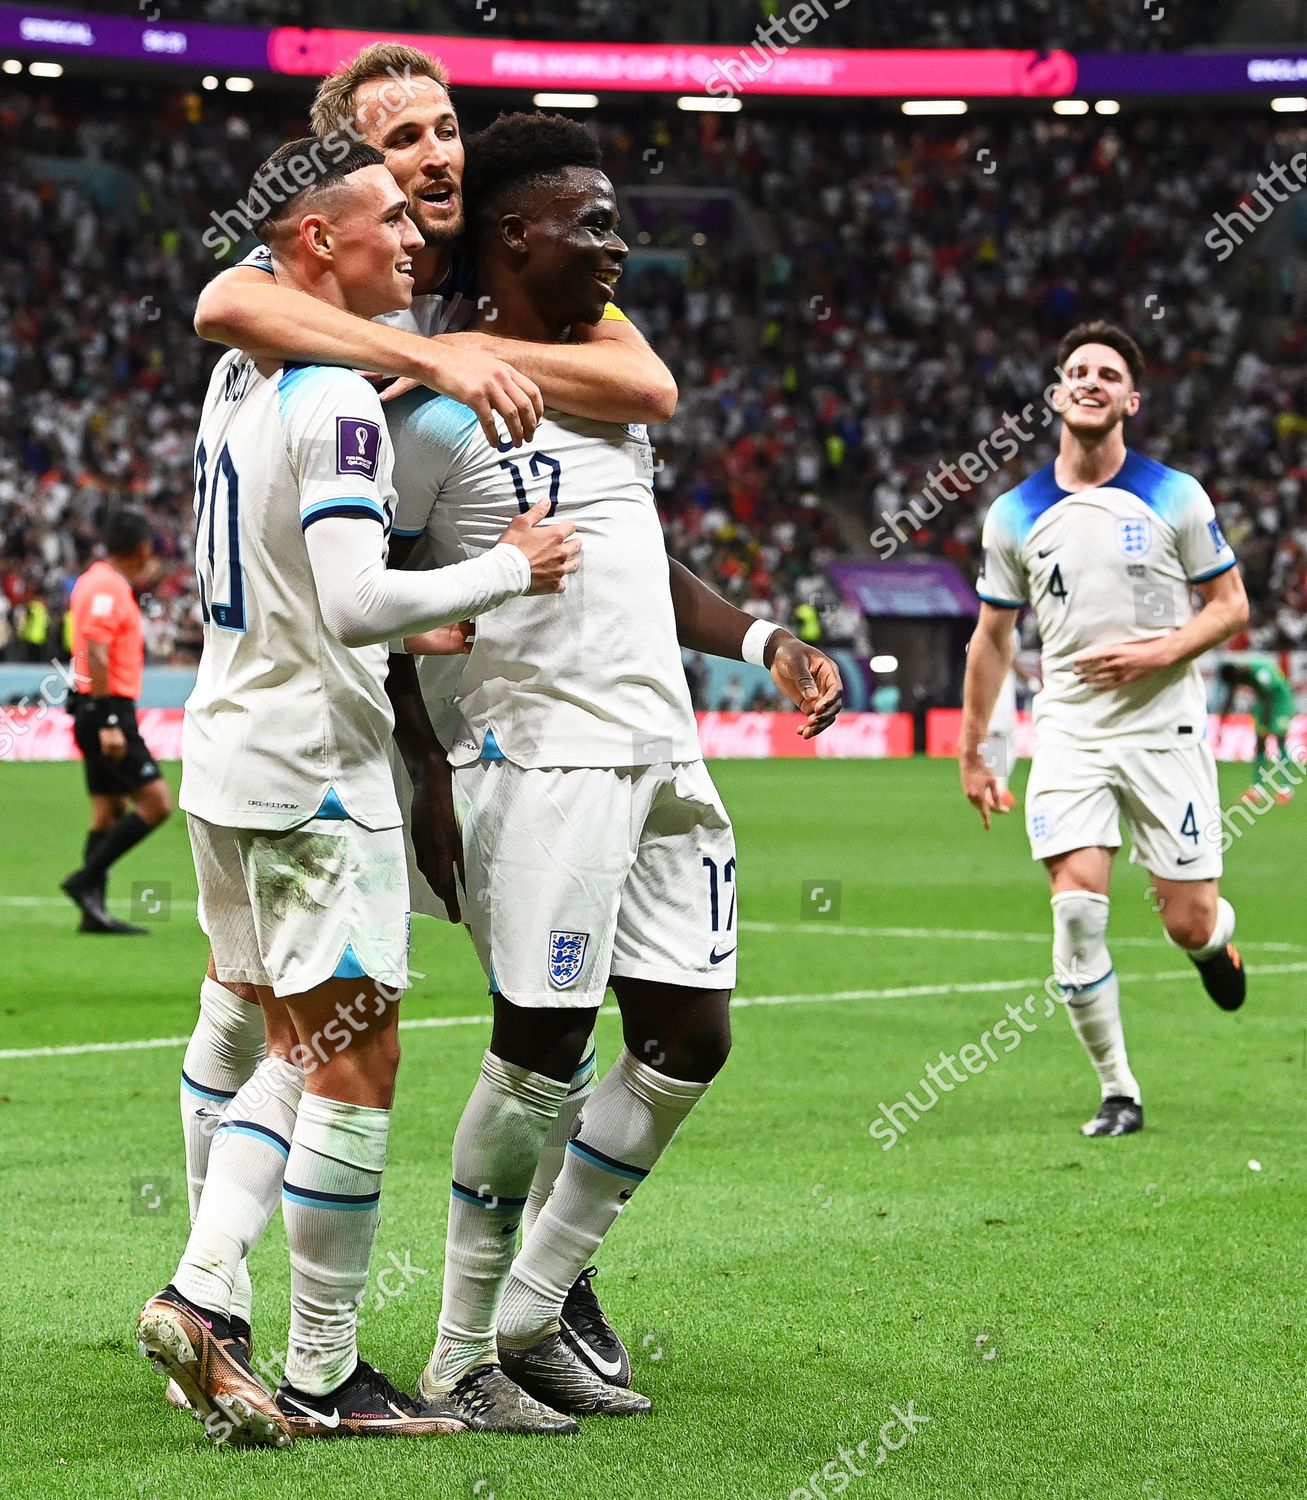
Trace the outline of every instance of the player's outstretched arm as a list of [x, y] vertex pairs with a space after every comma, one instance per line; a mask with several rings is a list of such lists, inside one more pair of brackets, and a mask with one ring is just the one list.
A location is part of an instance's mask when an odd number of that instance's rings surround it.
[[575, 330], [572, 342], [564, 344], [527, 343], [480, 332], [445, 335], [444, 341], [457, 348], [473, 348], [508, 361], [536, 384], [549, 408], [584, 418], [615, 423], [657, 423], [669, 420], [677, 407], [678, 389], [673, 376], [636, 327], [628, 321], [610, 318]]
[[493, 415], [501, 416], [515, 445], [532, 436], [543, 411], [543, 400], [536, 384], [504, 359], [473, 346], [454, 347], [448, 339], [431, 339], [361, 318], [293, 288], [280, 285], [270, 273], [253, 266], [237, 266], [219, 274], [200, 293], [193, 325], [201, 338], [238, 348], [258, 359], [296, 360], [402, 376], [469, 406], [476, 414], [490, 443], [499, 443]]
[[978, 809], [985, 829], [989, 830], [991, 814], [1007, 812], [1001, 801], [996, 774], [984, 757], [984, 744], [1003, 683], [1013, 661], [1017, 610], [981, 602], [979, 619], [969, 645], [964, 684], [964, 701], [959, 760], [962, 788], [969, 801]]
[[[842, 682], [836, 662], [816, 648], [796, 639], [788, 630], [773, 626], [762, 650], [762, 663], [770, 670], [774, 683], [807, 717], [797, 732], [806, 739], [815, 737], [832, 724], [842, 708]], [[685, 649], [735, 660], [744, 660], [745, 637], [758, 623], [753, 616], [731, 605], [680, 563], [669, 558], [670, 584], [679, 642]]]
[[1239, 568], [1231, 567], [1216, 577], [1193, 585], [1205, 601], [1195, 615], [1182, 626], [1154, 639], [1095, 647], [1076, 656], [1074, 672], [1096, 689], [1106, 689], [1137, 681], [1150, 673], [1192, 661], [1246, 625], [1250, 610]]

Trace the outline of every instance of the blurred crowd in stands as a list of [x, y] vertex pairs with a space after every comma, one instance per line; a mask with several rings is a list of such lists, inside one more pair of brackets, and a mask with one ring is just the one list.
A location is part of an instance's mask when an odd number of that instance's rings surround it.
[[[1051, 455], [1055, 427], [1039, 427], [1009, 464], [917, 525], [909, 506], [941, 464], [968, 453], [1051, 384], [1057, 337], [1082, 316], [1113, 316], [1135, 331], [1151, 363], [1133, 444], [1202, 480], [1244, 565], [1255, 614], [1246, 642], [1263, 649], [1307, 644], [1307, 371], [1292, 203], [1222, 264], [1204, 240], [1214, 213], [1235, 209], [1270, 162], [1291, 160], [1307, 132], [1249, 117], [1000, 117], [919, 125], [868, 115], [685, 116], [665, 110], [592, 116], [623, 198], [635, 259], [620, 298], [679, 378], [681, 408], [657, 434], [657, 489], [671, 550], [745, 609], [786, 621], [813, 639], [865, 646], [865, 630], [825, 581], [824, 565], [838, 556], [875, 554], [870, 535], [898, 515], [897, 555], [942, 554], [972, 574], [984, 505]], [[44, 660], [56, 652], [67, 589], [94, 552], [97, 516], [121, 500], [144, 508], [166, 564], [147, 611], [148, 648], [156, 660], [187, 659], [199, 637], [190, 560], [190, 449], [208, 370], [218, 351], [195, 338], [189, 323], [196, 291], [219, 267], [199, 240], [208, 214], [240, 200], [252, 168], [278, 141], [303, 132], [302, 100], [281, 95], [239, 101], [81, 83], [45, 92], [19, 87], [0, 92], [0, 658]], [[732, 210], [729, 232], [702, 232], [724, 197]], [[678, 188], [676, 213], [647, 217], [667, 187]], [[486, 122], [464, 99], [465, 125]]]

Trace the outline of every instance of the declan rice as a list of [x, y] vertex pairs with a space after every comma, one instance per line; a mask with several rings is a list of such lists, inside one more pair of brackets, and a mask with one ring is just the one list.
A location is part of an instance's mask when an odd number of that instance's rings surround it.
[[1114, 325], [1097, 321], [1072, 328], [1058, 347], [1062, 383], [1053, 398], [1063, 418], [1058, 457], [991, 505], [982, 533], [981, 610], [967, 660], [960, 762], [963, 790], [989, 829], [991, 814], [1007, 811], [983, 749], [988, 725], [1012, 656], [1015, 621], [1025, 604], [1033, 607], [1042, 643], [1043, 688], [1034, 699], [1035, 745], [1026, 796], [1026, 821], [1033, 857], [1045, 863], [1052, 889], [1053, 969], [1072, 1024], [1099, 1078], [1099, 1111], [1081, 1129], [1088, 1136], [1118, 1136], [1143, 1128], [1142, 1092], [1128, 1061], [1121, 1019], [1119, 984], [1107, 943], [1110, 880], [1123, 817], [1132, 838], [1132, 860], [1148, 869], [1167, 937], [1192, 960], [1210, 997], [1225, 1011], [1243, 1005], [1247, 980], [1234, 943], [1235, 912], [1219, 891], [1222, 850], [1202, 832], [1220, 819], [1216, 765], [1206, 737], [1206, 695], [1196, 660], [1245, 624], [1249, 608], [1234, 553], [1222, 534], [1210, 499], [1196, 479], [1126, 448], [1123, 427], [1139, 408], [1143, 360], [1134, 338]]

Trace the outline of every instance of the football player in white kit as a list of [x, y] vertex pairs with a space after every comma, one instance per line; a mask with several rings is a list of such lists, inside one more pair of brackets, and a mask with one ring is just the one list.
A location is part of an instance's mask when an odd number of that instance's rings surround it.
[[[391, 449], [379, 399], [369, 383], [347, 369], [264, 360], [233, 350], [214, 368], [195, 446], [197, 571], [206, 642], [184, 726], [182, 791], [199, 885], [199, 909], [218, 983], [253, 987], [267, 1022], [268, 1055], [228, 1105], [186, 1250], [171, 1283], [144, 1308], [137, 1323], [141, 1350], [174, 1379], [214, 1441], [284, 1446], [297, 1435], [427, 1435], [465, 1430], [457, 1416], [426, 1409], [357, 1357], [356, 1320], [376, 1228], [398, 1054], [397, 1003], [407, 983], [408, 897], [402, 827], [388, 758], [393, 718], [385, 692], [388, 638], [441, 628], [529, 591], [560, 592], [581, 546], [568, 527], [542, 527], [543, 505], [519, 517], [484, 555], [447, 569], [401, 574], [385, 567], [394, 499]], [[251, 191], [289, 165], [299, 187], [263, 223], [279, 274], [288, 284], [363, 318], [406, 304], [412, 292], [411, 255], [423, 242], [380, 152], [357, 145], [335, 163], [315, 158], [313, 138], [286, 144], [257, 173]], [[259, 1381], [229, 1319], [237, 1270], [266, 1224], [281, 1180], [292, 1273], [292, 1316], [284, 1379], [275, 1396]]]
[[[610, 303], [598, 324], [577, 326], [566, 344], [513, 341], [510, 364], [493, 329], [465, 332], [478, 303], [472, 261], [461, 247], [464, 147], [443, 64], [417, 49], [396, 42], [370, 46], [320, 84], [311, 113], [319, 161], [328, 161], [359, 137], [381, 150], [425, 242], [414, 253], [411, 305], [366, 320], [347, 309], [311, 296], [277, 276], [266, 244], [209, 283], [196, 305], [196, 332], [260, 357], [300, 360], [397, 374], [468, 403], [491, 435], [497, 416], [516, 440], [533, 433], [544, 391], [552, 407], [608, 421], [657, 422], [672, 414], [678, 393], [671, 374], [632, 324]], [[264, 1054], [264, 1022], [252, 987], [218, 980], [211, 961], [200, 991], [200, 1010], [181, 1070], [181, 1114], [192, 1212], [204, 1187], [215, 1123]], [[421, 727], [402, 741], [413, 750], [407, 765], [396, 763], [396, 777], [415, 852], [414, 910], [458, 920], [457, 877], [463, 858], [454, 814], [451, 768], [418, 697]], [[620, 1341], [604, 1321], [587, 1276], [581, 1276], [567, 1309], [607, 1358], [622, 1351]], [[462, 662], [425, 655], [419, 663], [428, 702], [442, 732], [453, 723], [439, 703], [453, 697]], [[247, 1271], [238, 1268], [231, 1320], [235, 1336], [248, 1346], [251, 1293]], [[579, 1073], [571, 1100], [578, 1109], [593, 1082], [593, 1065]], [[412, 681], [412, 659], [392, 657], [392, 677]], [[544, 1156], [536, 1198], [541, 1200], [553, 1182]], [[450, 560], [427, 549], [422, 566]], [[180, 1405], [183, 1393], [170, 1386], [170, 1398]]]
[[[396, 455], [398, 533], [451, 528], [465, 556], [477, 557], [506, 519], [542, 497], [577, 526], [585, 546], [583, 581], [554, 612], [512, 608], [482, 619], [458, 689], [459, 724], [451, 748], [465, 841], [467, 919], [493, 993], [494, 1034], [456, 1135], [440, 1332], [418, 1392], [473, 1419], [487, 1405], [517, 1412], [516, 1430], [572, 1431], [569, 1415], [647, 1412], [648, 1399], [597, 1374], [559, 1327], [563, 1300], [609, 1228], [726, 1059], [738, 926], [735, 850], [731, 823], [703, 762], [682, 663], [672, 577], [652, 493], [653, 455], [644, 430], [549, 411], [521, 450], [488, 442], [471, 410], [442, 398], [406, 395], [389, 410]], [[466, 189], [478, 274], [495, 327], [510, 338], [560, 339], [570, 325], [599, 319], [626, 260], [614, 194], [589, 131], [563, 117], [504, 116], [471, 143]], [[556, 1185], [513, 1261], [515, 1235], [542, 1146], [564, 1100], [610, 982], [622, 1011], [625, 1048], [588, 1101]], [[806, 730], [815, 734], [838, 706], [838, 675], [828, 660], [780, 630], [716, 600], [726, 617], [701, 647], [775, 666], [780, 655], [816, 669]], [[512, 1383], [543, 1405], [533, 1410], [513, 1401]]]
[[[1069, 1017], [1099, 1076], [1101, 1108], [1081, 1129], [1085, 1135], [1121, 1135], [1143, 1128], [1141, 1093], [1126, 1056], [1116, 976], [1106, 941], [1110, 877], [1122, 816], [1132, 836], [1132, 858], [1150, 873], [1166, 935], [1194, 961], [1209, 995], [1226, 1011], [1242, 1005], [1247, 982], [1233, 938], [1236, 914], [1219, 892], [1222, 852], [1203, 832], [1220, 818], [1216, 766], [1206, 735], [1206, 696], [1195, 659], [1243, 626], [1249, 609], [1234, 555], [1220, 530], [1211, 501], [1197, 480], [1127, 449], [1122, 424], [1139, 409], [1143, 360], [1133, 338], [1116, 326], [1097, 322], [1072, 328], [1059, 345], [1061, 436], [1056, 460], [992, 503], [983, 528], [980, 615], [967, 662], [960, 761], [963, 788], [988, 829], [991, 814], [1004, 811], [984, 746], [986, 729], [1011, 658], [1016, 615], [1027, 602], [1034, 608], [1042, 643], [1043, 687], [1034, 700], [1035, 748], [1026, 794], [1026, 819], [1033, 857], [1045, 862], [1052, 888], [1054, 976], [1066, 1000]], [[1204, 602], [1195, 613], [1189, 599], [1195, 589]]]

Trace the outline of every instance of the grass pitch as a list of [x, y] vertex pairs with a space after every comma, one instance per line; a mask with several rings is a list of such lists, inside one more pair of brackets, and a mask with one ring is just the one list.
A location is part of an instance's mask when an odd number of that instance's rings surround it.
[[[277, 1496], [570, 1500], [574, 1497], [1011, 1496], [1169, 1500], [1306, 1494], [1303, 1273], [1307, 935], [1301, 879], [1307, 804], [1271, 809], [1226, 858], [1252, 994], [1243, 1012], [1227, 1017], [1208, 1002], [1187, 962], [1162, 942], [1140, 871], [1117, 869], [1111, 935], [1149, 1127], [1138, 1137], [1088, 1143], [1076, 1131], [1096, 1105], [1096, 1084], [1063, 1016], [1042, 1017], [1016, 1048], [940, 1099], [887, 1151], [868, 1132], [879, 1107], [914, 1089], [942, 1049], [954, 1054], [1039, 990], [1050, 964], [1048, 899], [1015, 817], [983, 836], [949, 763], [732, 763], [713, 768], [737, 822], [743, 925], [734, 1053], [728, 1068], [603, 1248], [599, 1289], [656, 1410], [647, 1421], [586, 1423], [579, 1438], [302, 1443], [290, 1454], [213, 1451], [194, 1422], [163, 1405], [161, 1382], [134, 1351], [133, 1315], [171, 1273], [187, 1227], [176, 1079], [204, 961], [183, 824], [178, 817], [113, 872], [114, 909], [153, 920], [144, 940], [82, 938], [56, 884], [80, 851], [85, 812], [78, 766], [5, 766], [0, 911], [5, 973], [0, 1036], [0, 1179], [7, 1232], [0, 1241], [0, 1446], [7, 1496], [233, 1500]], [[411, 1389], [435, 1333], [451, 1137], [487, 1037], [485, 990], [465, 936], [418, 920], [413, 963], [428, 976], [405, 1002], [404, 1054], [375, 1267], [409, 1265], [369, 1292], [361, 1341], [367, 1357]], [[289, 1293], [280, 1219], [254, 1255], [256, 1344], [283, 1347]], [[882, 1427], [911, 1404], [918, 1430], [874, 1466]], [[601, 1065], [619, 1046], [617, 1022], [600, 1020]], [[1247, 784], [1245, 767], [1222, 772], [1227, 802]]]

